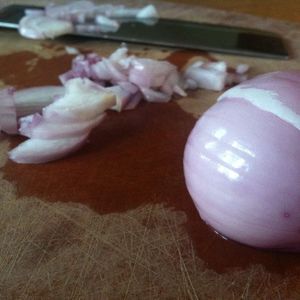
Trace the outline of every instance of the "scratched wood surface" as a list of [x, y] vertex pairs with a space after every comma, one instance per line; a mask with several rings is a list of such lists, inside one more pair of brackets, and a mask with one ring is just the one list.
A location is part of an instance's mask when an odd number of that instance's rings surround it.
[[[182, 167], [182, 156], [187, 137], [199, 116], [214, 103], [219, 93], [200, 90], [183, 99], [178, 98], [167, 104], [152, 104], [142, 103], [136, 110], [110, 114], [106, 121], [93, 131], [87, 144], [78, 152], [62, 160], [42, 165], [19, 165], [7, 160], [7, 151], [21, 142], [24, 138], [1, 136], [0, 147], [0, 294], [2, 299], [300, 299], [300, 258], [298, 254], [280, 253], [255, 249], [224, 240], [215, 234], [201, 221], [185, 188]], [[14, 85], [18, 88], [43, 85], [58, 84], [57, 76], [69, 68], [73, 57], [65, 52], [65, 45], [73, 46], [83, 51], [93, 51], [106, 56], [120, 45], [114, 43], [76, 38], [63, 38], [53, 41], [31, 41], [23, 39], [14, 31], [2, 30], [0, 42], [0, 86]], [[162, 15], [169, 17], [255, 27], [276, 31], [286, 38], [293, 56], [289, 61], [240, 57], [193, 51], [185, 51], [129, 45], [130, 53], [154, 58], [167, 59], [182, 69], [190, 59], [224, 60], [234, 67], [237, 63], [248, 63], [251, 67], [250, 76], [273, 70], [300, 68], [300, 25], [226, 11], [213, 10], [205, 7], [156, 2]]]

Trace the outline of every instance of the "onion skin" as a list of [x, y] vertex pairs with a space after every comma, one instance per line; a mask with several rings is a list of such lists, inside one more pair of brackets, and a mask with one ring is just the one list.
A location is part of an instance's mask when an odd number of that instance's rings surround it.
[[[270, 73], [248, 81], [226, 92], [220, 97], [220, 101], [213, 106], [198, 120], [187, 141], [184, 156], [184, 169], [186, 185], [202, 219], [216, 231], [225, 237], [250, 246], [269, 249], [300, 252], [300, 131], [297, 124], [300, 119], [300, 104], [299, 100], [300, 82], [300, 72], [291, 72]], [[250, 92], [257, 91], [270, 92], [271, 98], [257, 98], [255, 103], [244, 99], [248, 97], [256, 97]], [[279, 107], [270, 106], [271, 112], [258, 106], [266, 107], [265, 103], [272, 100], [278, 100]], [[286, 118], [285, 110], [294, 113], [293, 118]], [[237, 91], [245, 90], [239, 99]]]

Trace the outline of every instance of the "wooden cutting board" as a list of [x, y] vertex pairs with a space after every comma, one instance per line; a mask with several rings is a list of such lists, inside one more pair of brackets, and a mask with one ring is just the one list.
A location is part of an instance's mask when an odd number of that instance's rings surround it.
[[[93, 131], [87, 144], [78, 152], [62, 160], [40, 165], [20, 165], [7, 160], [7, 151], [25, 139], [21, 137], [0, 137], [0, 294], [3, 299], [300, 299], [300, 254], [280, 253], [255, 249], [220, 238], [202, 222], [185, 187], [183, 174], [182, 161], [185, 142], [198, 117], [214, 103], [219, 93], [200, 90], [196, 92], [190, 92], [187, 98], [174, 100], [166, 104], [141, 103], [135, 110], [119, 113], [111, 112], [105, 122]], [[66, 53], [65, 46], [71, 46], [85, 52], [96, 52], [104, 56], [116, 49], [119, 44], [75, 38], [64, 38], [54, 41], [31, 41], [23, 39], [14, 31], [2, 30], [0, 42], [0, 78], [2, 86], [12, 85], [18, 88], [54, 84], [59, 84], [58, 75], [69, 69], [73, 56]], [[158, 3], [162, 16], [262, 28], [275, 31], [283, 35], [289, 43], [293, 57], [287, 61], [219, 55], [193, 51], [173, 51], [166, 49], [129, 45], [130, 52], [137, 55], [168, 60], [181, 68], [191, 59], [224, 60], [231, 66], [247, 62], [251, 67], [251, 76], [274, 70], [300, 68], [300, 25], [198, 7], [162, 3]]]

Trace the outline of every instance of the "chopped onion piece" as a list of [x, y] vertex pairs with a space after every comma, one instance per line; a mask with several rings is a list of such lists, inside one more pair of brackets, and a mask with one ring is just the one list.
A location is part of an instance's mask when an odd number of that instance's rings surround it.
[[9, 134], [15, 134], [18, 132], [17, 129], [17, 120], [15, 104], [14, 97], [14, 89], [10, 87], [9, 87], [0, 91], [0, 130], [1, 130]]
[[[30, 138], [10, 152], [10, 158], [16, 162], [25, 163], [42, 163], [60, 158], [77, 149], [83, 144], [92, 129], [100, 123], [104, 118], [106, 110], [111, 109], [118, 111], [135, 108], [142, 99], [151, 102], [169, 102], [174, 94], [187, 96], [182, 86], [195, 89], [201, 87], [214, 90], [222, 90], [225, 85], [240, 82], [247, 77], [248, 66], [243, 64], [238, 65], [235, 70], [228, 72], [226, 62], [205, 63], [199, 60], [187, 68], [181, 78], [176, 66], [166, 61], [161, 61], [148, 58], [140, 58], [133, 55], [128, 55], [128, 49], [124, 45], [107, 57], [102, 57], [95, 53], [91, 53], [87, 55], [77, 55], [73, 60], [71, 69], [59, 77], [64, 86], [55, 86], [37, 87], [15, 91], [11, 88], [0, 91], [0, 130], [10, 133], [17, 133], [17, 117], [24, 116], [19, 120], [20, 126], [19, 133]], [[89, 1], [81, 1], [81, 5]]]
[[249, 65], [245, 64], [241, 64], [237, 65], [236, 69], [236, 73], [240, 74], [244, 74], [248, 72], [249, 70]]
[[138, 86], [143, 87], [158, 87], [162, 85], [166, 80], [170, 73], [176, 71], [176, 67], [168, 62], [166, 61], [159, 61], [151, 59], [143, 58], [136, 58], [132, 60], [132, 67], [129, 71], [129, 80]]
[[[82, 55], [78, 56], [73, 60], [72, 69], [59, 77], [64, 84], [72, 78], [80, 77], [83, 78], [87, 77], [103, 87], [109, 86], [111, 90], [116, 93], [117, 105], [112, 108], [119, 111], [125, 109], [133, 108], [139, 103], [142, 94], [145, 100], [153, 102], [165, 102], [170, 100], [173, 94], [177, 94], [182, 96], [186, 96], [185, 92], [181, 87], [181, 80], [176, 66], [166, 61], [162, 61], [146, 58], [139, 58], [133, 55], [128, 56], [128, 50], [124, 45], [114, 52], [107, 58], [105, 58], [95, 55], [93, 61]], [[130, 88], [129, 92], [126, 88]]]
[[111, 87], [103, 88], [107, 91], [109, 91], [113, 93], [116, 97], [116, 105], [111, 108], [114, 110], [119, 111], [119, 112], [123, 110], [134, 109], [142, 99], [142, 95], [139, 91], [137, 87], [132, 84], [128, 82], [124, 82], [117, 85]]
[[41, 112], [43, 108], [51, 103], [56, 99], [61, 96], [65, 93], [65, 88], [61, 86], [43, 86], [39, 87], [35, 87], [23, 89], [14, 92], [14, 99], [16, 107], [17, 116], [20, 117], [32, 114], [37, 112]]
[[73, 55], [79, 55], [80, 53], [80, 52], [77, 48], [69, 46], [65, 46], [65, 50], [68, 54]]
[[68, 81], [65, 87], [65, 94], [54, 102], [43, 109], [42, 115], [36, 114], [25, 117], [20, 120], [21, 126], [20, 130], [21, 134], [28, 136], [30, 139], [19, 145], [9, 153], [11, 159], [19, 163], [42, 163], [54, 160], [62, 157], [78, 149], [84, 142], [92, 129], [102, 121], [104, 116], [104, 111], [110, 108], [116, 104], [115, 96], [110, 92], [105, 91], [100, 87], [88, 79], [83, 79], [77, 78]]
[[46, 16], [41, 15], [26, 16], [21, 19], [19, 25], [19, 31], [21, 35], [27, 38], [34, 39], [56, 38], [55, 37], [73, 32], [73, 26], [71, 22], [63, 20], [54, 19]]
[[46, 15], [52, 18], [57, 19], [61, 19], [71, 21], [76, 21], [81, 18], [93, 12], [95, 8], [95, 4], [93, 2], [89, 1], [75, 1], [63, 5], [55, 4], [46, 5], [45, 10]]
[[166, 102], [170, 101], [171, 97], [170, 95], [157, 91], [154, 90], [149, 88], [143, 87], [142, 86], [141, 91], [145, 99], [149, 102]]
[[[226, 64], [223, 62], [217, 64], [215, 63], [209, 63], [197, 62], [192, 65], [188, 67], [184, 73], [184, 78], [186, 79], [193, 80], [192, 85], [189, 87], [190, 81], [186, 81], [186, 88], [202, 88], [211, 90], [220, 91], [224, 89], [226, 81]], [[196, 84], [195, 86], [194, 81]]]
[[114, 20], [102, 15], [97, 15], [95, 19], [96, 23], [100, 25], [102, 25], [106, 27], [110, 27], [112, 31], [115, 31], [119, 29], [120, 25], [120, 23]]
[[81, 147], [86, 140], [88, 136], [88, 134], [62, 139], [29, 139], [22, 143], [20, 145], [9, 152], [9, 158], [18, 163], [29, 163], [34, 164], [43, 163], [59, 159], [75, 151]]
[[65, 87], [65, 95], [43, 109], [43, 115], [45, 119], [63, 123], [67, 121], [72, 122], [86, 121], [95, 118], [106, 110], [112, 107], [116, 104], [115, 96], [111, 93], [103, 91], [98, 85], [86, 78], [82, 79], [77, 78], [67, 81]]
[[153, 5], [148, 5], [142, 8], [133, 8], [122, 5], [115, 5], [107, 4], [97, 5], [90, 1], [76, 1], [69, 3], [60, 5], [58, 4], [51, 4], [46, 6], [45, 9], [25, 9], [25, 15], [21, 20], [19, 24], [19, 31], [22, 36], [33, 39], [40, 39], [53, 38], [65, 34], [74, 32], [81, 33], [114, 32], [118, 30], [120, 26], [120, 22], [126, 22], [126, 18], [136, 18], [142, 20], [150, 20], [150, 24], [158, 18], [158, 13], [156, 9]]
[[224, 89], [226, 85], [230, 85], [239, 83], [247, 79], [247, 72], [249, 68], [247, 65], [243, 64], [238, 65], [236, 69], [232, 72], [228, 72], [228, 68], [226, 63], [221, 61], [219, 62], [211, 62], [196, 61], [192, 65], [188, 66], [183, 75], [185, 82], [184, 86], [188, 89], [193, 89], [202, 88], [216, 91], [220, 91]]
[[159, 17], [158, 13], [156, 9], [153, 5], [147, 5], [138, 12], [136, 16], [138, 18], [144, 19], [145, 18], [157, 18]]
[[40, 114], [36, 114], [27, 116], [20, 119], [20, 126], [19, 133], [30, 138], [39, 139], [59, 139], [79, 136], [91, 131], [95, 127], [99, 125], [105, 118], [105, 114], [104, 113], [93, 119], [86, 121], [81, 122], [63, 123], [63, 124], [45, 120]]
[[45, 13], [43, 9], [25, 9], [25, 15], [28, 16], [41, 16], [45, 15]]
[[140, 10], [136, 8], [130, 8], [123, 6], [119, 6], [117, 7], [116, 7], [110, 11], [108, 11], [107, 10], [106, 15], [112, 18], [134, 18], [138, 14]]

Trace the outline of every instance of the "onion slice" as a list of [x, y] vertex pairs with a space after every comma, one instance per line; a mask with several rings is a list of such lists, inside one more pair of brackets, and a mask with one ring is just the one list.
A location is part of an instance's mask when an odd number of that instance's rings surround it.
[[9, 134], [15, 134], [18, 132], [17, 129], [17, 118], [15, 105], [14, 96], [14, 90], [11, 86], [0, 91], [0, 130], [1, 130]]
[[97, 117], [102, 113], [116, 104], [115, 94], [107, 92], [101, 87], [86, 78], [82, 79], [78, 77], [67, 82], [65, 86], [65, 95], [43, 109], [43, 117], [47, 120], [61, 123], [70, 122], [77, 122], [90, 120]]
[[62, 139], [30, 139], [22, 143], [17, 147], [10, 151], [9, 154], [10, 159], [18, 163], [29, 163], [34, 164], [43, 163], [51, 161], [56, 160], [67, 155], [75, 151], [80, 148], [88, 137], [88, 132], [84, 135], [80, 135], [75, 137], [71, 137]]
[[[181, 75], [178, 71], [176, 66], [166, 61], [137, 57], [133, 55], [128, 55], [128, 47], [122, 46], [107, 57], [102, 57], [95, 53], [91, 53], [87, 55], [77, 55], [73, 60], [71, 69], [59, 77], [64, 86], [51, 86], [30, 88], [17, 91], [11, 88], [5, 89], [0, 92], [0, 129], [8, 133], [17, 133], [17, 117], [21, 117], [19, 121], [20, 125], [19, 133], [31, 139], [10, 152], [10, 157], [17, 162], [30, 163], [47, 162], [61, 157], [78, 148], [88, 136], [91, 130], [103, 121], [106, 110], [111, 109], [119, 111], [135, 108], [142, 99], [151, 102], [167, 102], [171, 100], [174, 94], [185, 96]], [[185, 88], [197, 88], [202, 87], [214, 90], [222, 90], [226, 84], [235, 82], [247, 76], [248, 65], [238, 65], [234, 72], [228, 72], [227, 65], [223, 62], [205, 63], [198, 60], [184, 71]], [[49, 154], [43, 144], [43, 140], [49, 147]], [[54, 149], [54, 145], [58, 145], [57, 154]], [[28, 153], [32, 147], [34, 155]]]
[[23, 89], [15, 91], [14, 95], [14, 99], [16, 107], [17, 116], [20, 117], [28, 115], [39, 112], [41, 112], [43, 108], [51, 103], [56, 99], [62, 96], [65, 92], [65, 88], [62, 86], [42, 86], [40, 87], [35, 87]]
[[76, 78], [68, 81], [65, 87], [65, 94], [43, 109], [42, 115], [37, 114], [21, 118], [20, 122], [21, 124], [20, 133], [31, 138], [9, 152], [9, 157], [13, 160], [19, 163], [43, 163], [58, 159], [76, 150], [81, 147], [88, 136], [91, 130], [101, 122], [105, 116], [104, 111], [115, 105], [116, 103], [115, 95], [111, 93], [99, 88], [99, 86], [87, 79]]
[[158, 13], [156, 9], [153, 5], [148, 5], [142, 8], [137, 8], [127, 7], [123, 5], [115, 5], [107, 4], [97, 5], [90, 1], [73, 1], [73, 2], [61, 5], [51, 4], [46, 6], [44, 10], [40, 9], [29, 9], [25, 10], [25, 15], [21, 20], [19, 24], [19, 31], [22, 36], [33, 39], [41, 39], [52, 38], [69, 33], [76, 32], [114, 32], [119, 29], [121, 22], [126, 21], [126, 18], [135, 18], [138, 20], [156, 20], [158, 17]]
[[142, 97], [147, 101], [152, 102], [165, 102], [170, 101], [173, 95], [177, 94], [181, 96], [186, 96], [185, 92], [181, 87], [180, 75], [175, 65], [168, 62], [147, 58], [140, 58], [133, 55], [128, 55], [128, 49], [122, 46], [106, 58], [101, 57], [94, 54], [92, 59], [88, 56], [79, 55], [73, 61], [71, 70], [59, 76], [64, 85], [69, 80], [76, 77], [87, 78], [104, 87], [109, 85], [109, 89], [117, 94], [117, 106], [113, 108], [119, 111], [125, 109], [132, 109], [138, 104]]
[[32, 39], [41, 39], [52, 38], [73, 32], [73, 26], [71, 22], [65, 20], [61, 20], [55, 19], [42, 15], [32, 15], [28, 16], [24, 16], [20, 21], [19, 26], [19, 33], [24, 37]]
[[198, 60], [187, 67], [183, 74], [183, 77], [185, 82], [184, 87], [188, 89], [196, 89], [201, 88], [216, 91], [221, 91], [228, 85], [237, 84], [247, 79], [248, 65], [242, 64], [238, 65], [235, 69], [230, 72], [228, 71], [228, 67], [226, 63], [222, 61], [216, 62], [205, 62]]
[[62, 139], [66, 137], [74, 137], [78, 136], [83, 135], [90, 131], [95, 127], [99, 125], [104, 119], [106, 115], [104, 113], [93, 119], [77, 123], [75, 122], [71, 124], [70, 123], [62, 124], [58, 124], [53, 122], [49, 122], [44, 119], [40, 114], [36, 114], [27, 116], [20, 119], [20, 127], [19, 131], [21, 135], [31, 138], [38, 139]]

